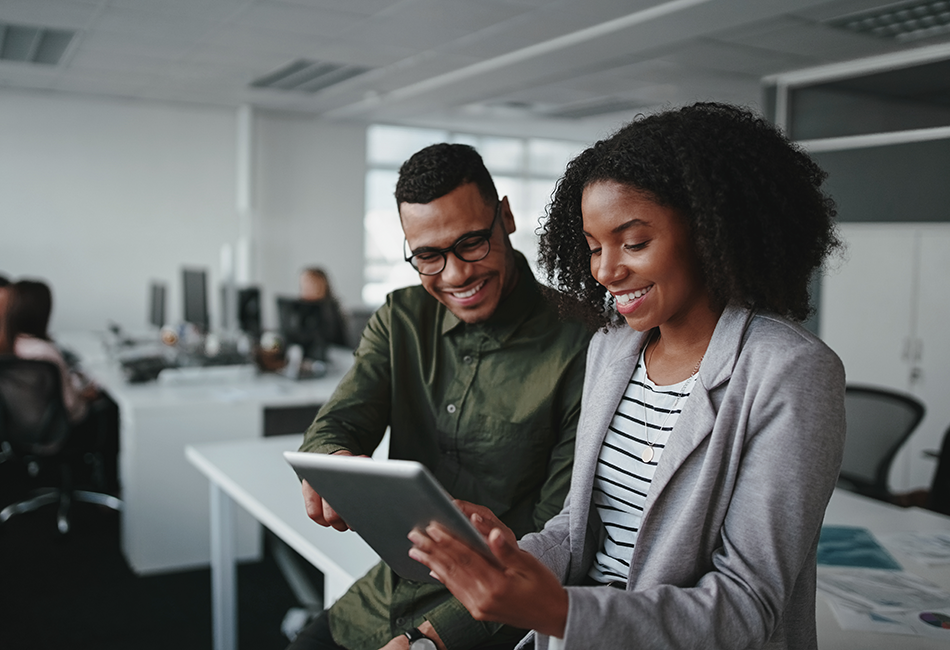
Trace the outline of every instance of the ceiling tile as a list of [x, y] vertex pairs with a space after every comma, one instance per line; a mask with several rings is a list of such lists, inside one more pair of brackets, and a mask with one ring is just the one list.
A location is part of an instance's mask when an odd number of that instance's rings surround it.
[[80, 51], [114, 56], [120, 58], [128, 54], [141, 56], [161, 58], [171, 61], [180, 59], [189, 49], [194, 47], [194, 42], [164, 35], [150, 34], [131, 35], [126, 33], [97, 30], [82, 33]]
[[129, 54], [119, 57], [106, 53], [91, 51], [84, 51], [76, 54], [69, 63], [70, 72], [106, 71], [115, 72], [126, 72], [132, 74], [138, 73], [142, 75], [166, 75], [172, 66], [167, 59], [156, 57], [151, 57], [134, 54]]
[[36, 0], [4, 0], [0, 5], [0, 22], [5, 22], [54, 28], [77, 29], [85, 27], [98, 13], [101, 2], [97, 0], [45, 0], [41, 2]]
[[325, 9], [350, 12], [367, 16], [375, 14], [388, 8], [393, 4], [393, 0], [271, 0], [273, 3], [295, 5], [312, 9], [316, 8], [321, 10]]
[[327, 9], [316, 12], [311, 8], [284, 3], [263, 2], [254, 4], [233, 21], [234, 24], [256, 29], [265, 29], [315, 37], [332, 36], [356, 27], [363, 21], [367, 20], [366, 16], [350, 12]]
[[100, 16], [94, 27], [102, 30], [137, 36], [169, 37], [190, 41], [195, 41], [205, 36], [218, 22], [212, 18], [197, 16], [191, 11], [163, 14], [135, 9], [108, 8]]
[[[788, 67], [791, 55], [770, 50], [708, 39], [698, 39], [678, 47], [659, 58], [688, 66], [694, 66], [707, 70], [716, 70], [749, 74], [761, 77], [776, 69], [783, 69]], [[794, 57], [793, 66], [802, 63], [801, 57]]]
[[779, 21], [759, 24], [755, 30], [750, 30], [745, 33], [720, 34], [716, 37], [720, 40], [816, 59], [840, 60], [865, 56], [871, 53], [897, 49], [899, 46], [881, 42], [877, 39], [832, 28], [822, 24], [797, 18], [787, 17]]

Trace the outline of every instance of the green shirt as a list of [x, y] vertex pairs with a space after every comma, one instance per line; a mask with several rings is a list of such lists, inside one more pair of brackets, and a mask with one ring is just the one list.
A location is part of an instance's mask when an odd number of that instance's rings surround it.
[[[415, 460], [425, 464], [453, 497], [487, 506], [520, 536], [539, 529], [562, 508], [569, 486], [589, 333], [580, 324], [562, 322], [548, 303], [522, 255], [516, 253], [520, 280], [487, 321], [473, 325], [462, 322], [419, 285], [394, 292], [366, 325], [353, 366], [307, 432], [301, 451], [329, 453], [342, 449], [370, 455], [390, 426], [390, 458]], [[382, 563], [358, 581], [330, 610], [331, 631], [337, 643], [352, 650], [377, 650], [394, 637], [428, 619], [450, 650], [464, 650], [488, 638], [500, 626], [476, 621], [444, 587], [401, 579]]]

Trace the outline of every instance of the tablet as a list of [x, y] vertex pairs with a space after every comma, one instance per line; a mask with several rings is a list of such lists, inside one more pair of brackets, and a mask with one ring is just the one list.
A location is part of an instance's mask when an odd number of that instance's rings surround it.
[[351, 529], [361, 536], [397, 574], [404, 578], [421, 582], [438, 583], [429, 573], [428, 567], [410, 558], [407, 551], [413, 546], [406, 536], [415, 527], [423, 528], [433, 521], [438, 521], [454, 534], [497, 566], [497, 562], [483, 538], [468, 519], [452, 502], [452, 498], [424, 466], [414, 461], [388, 460], [299, 452], [284, 452], [285, 457], [300, 479], [305, 480], [335, 509]]

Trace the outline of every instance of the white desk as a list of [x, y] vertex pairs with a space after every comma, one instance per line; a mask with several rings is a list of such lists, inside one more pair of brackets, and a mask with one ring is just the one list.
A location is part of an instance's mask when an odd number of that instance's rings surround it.
[[[108, 390], [120, 407], [120, 446], [119, 469], [124, 505], [121, 521], [121, 542], [124, 555], [134, 572], [143, 574], [206, 566], [210, 563], [209, 508], [206, 479], [184, 459], [185, 445], [225, 440], [257, 439], [263, 435], [263, 412], [266, 407], [316, 405], [328, 400], [340, 379], [353, 362], [350, 351], [332, 349], [332, 371], [320, 379], [293, 381], [279, 375], [267, 374], [176, 384], [151, 383], [127, 384], [116, 363], [109, 359], [99, 337], [91, 334], [67, 334], [56, 337], [63, 344], [79, 353], [83, 368]], [[257, 559], [262, 551], [259, 523], [242, 511], [236, 517], [237, 556], [242, 559]]]
[[[901, 508], [863, 497], [841, 490], [836, 490], [826, 511], [825, 524], [860, 526], [869, 529], [902, 566], [904, 570], [922, 577], [950, 591], [950, 565], [929, 566], [916, 562], [882, 538], [886, 534], [909, 531], [950, 531], [950, 517], [917, 508]], [[948, 645], [938, 640], [914, 636], [867, 633], [841, 629], [820, 590], [818, 596], [817, 619], [819, 647], [825, 650], [916, 650], [947, 649]]]
[[310, 520], [305, 511], [297, 477], [282, 455], [283, 451], [297, 450], [302, 440], [301, 434], [242, 441], [188, 446], [185, 453], [188, 460], [210, 479], [214, 650], [232, 650], [237, 647], [237, 618], [236, 551], [234, 539], [236, 504], [252, 515], [324, 574], [324, 603], [327, 607], [340, 597], [356, 579], [364, 574], [378, 561], [378, 557], [362, 539], [351, 531], [341, 532], [321, 527]]
[[[313, 524], [305, 515], [297, 478], [281, 456], [281, 451], [297, 449], [301, 436], [284, 436], [259, 440], [219, 443], [187, 448], [186, 455], [211, 481], [211, 500], [215, 503], [213, 520], [215, 552], [212, 566], [215, 650], [231, 650], [237, 647], [235, 564], [233, 537], [227, 534], [233, 524], [235, 501], [327, 575], [325, 602], [327, 606], [336, 600], [352, 582], [377, 561], [376, 556], [360, 538], [351, 533], [342, 534]], [[903, 509], [839, 490], [832, 497], [824, 519], [827, 524], [862, 526], [879, 535], [904, 531], [950, 531], [950, 518], [917, 508]], [[946, 643], [920, 637], [853, 632], [841, 629], [820, 591], [817, 606], [818, 639], [821, 650], [927, 650], [946, 649]], [[915, 562], [895, 548], [887, 548], [904, 568], [950, 590], [950, 565], [928, 567]]]

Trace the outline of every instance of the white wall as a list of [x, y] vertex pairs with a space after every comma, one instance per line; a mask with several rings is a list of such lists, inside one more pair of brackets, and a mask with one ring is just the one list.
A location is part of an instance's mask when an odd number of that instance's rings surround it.
[[321, 266], [328, 272], [334, 292], [345, 306], [359, 306], [363, 283], [365, 167], [366, 127], [322, 122], [311, 117], [258, 112], [254, 119], [255, 141], [254, 147], [256, 236], [260, 263], [258, 276], [264, 288], [265, 324], [276, 325], [275, 295], [297, 295], [299, 272], [306, 266]]
[[[194, 106], [79, 98], [56, 94], [0, 91], [0, 272], [12, 277], [38, 277], [50, 282], [54, 292], [53, 331], [81, 328], [102, 330], [110, 319], [133, 331], [146, 328], [148, 282], [154, 278], [168, 283], [168, 321], [181, 317], [180, 270], [183, 265], [206, 267], [211, 271], [209, 287], [213, 322], [217, 322], [220, 246], [237, 241], [236, 180], [236, 111]], [[362, 282], [362, 220], [365, 135], [361, 127], [333, 128], [309, 119], [257, 116], [257, 180], [258, 280], [262, 280], [267, 305], [278, 291], [296, 291], [296, 271], [308, 262], [327, 265], [344, 304], [357, 304]], [[332, 227], [333, 239], [323, 234]]]

